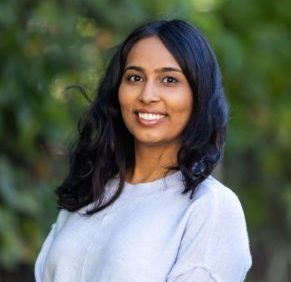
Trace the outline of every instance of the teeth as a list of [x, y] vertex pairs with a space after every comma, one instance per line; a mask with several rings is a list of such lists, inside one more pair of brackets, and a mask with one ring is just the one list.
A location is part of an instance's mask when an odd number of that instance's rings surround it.
[[138, 113], [139, 118], [146, 120], [158, 120], [164, 117], [165, 115], [158, 114], [146, 113]]

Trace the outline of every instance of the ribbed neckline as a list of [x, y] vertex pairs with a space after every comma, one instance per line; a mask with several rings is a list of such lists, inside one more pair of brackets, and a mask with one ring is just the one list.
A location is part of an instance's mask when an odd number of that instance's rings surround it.
[[182, 179], [183, 179], [181, 171], [177, 171], [173, 173], [159, 179], [149, 182], [140, 183], [132, 184], [128, 182], [125, 182], [124, 187], [122, 194], [123, 195], [131, 194], [144, 196], [147, 195], [158, 193], [168, 190], [175, 190], [180, 189], [182, 185], [183, 187]]

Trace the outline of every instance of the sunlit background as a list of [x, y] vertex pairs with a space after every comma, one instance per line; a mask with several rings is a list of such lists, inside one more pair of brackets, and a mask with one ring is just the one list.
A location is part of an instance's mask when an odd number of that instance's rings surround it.
[[37, 253], [57, 214], [54, 190], [65, 175], [67, 168], [67, 149], [74, 139], [78, 120], [89, 105], [83, 91], [92, 99], [100, 77], [112, 53], [112, 48], [122, 40], [127, 33], [142, 22], [160, 18], [168, 19], [179, 18], [185, 19], [200, 28], [209, 40], [217, 55], [223, 74], [226, 93], [230, 103], [230, 128], [224, 156], [219, 173], [224, 183], [237, 193], [245, 210], [254, 264], [247, 278], [248, 282], [291, 282], [291, 83], [291, 0], [272, 1], [268, 0], [142, 0], [135, 1], [127, 0], [79, 0], [1, 0], [0, 5], [0, 220], [0, 282], [33, 282], [33, 266]]

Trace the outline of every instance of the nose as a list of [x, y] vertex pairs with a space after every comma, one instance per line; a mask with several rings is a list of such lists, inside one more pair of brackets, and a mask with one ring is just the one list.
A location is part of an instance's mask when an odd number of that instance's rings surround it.
[[148, 82], [144, 83], [143, 88], [142, 88], [139, 96], [138, 99], [145, 104], [149, 104], [154, 102], [158, 102], [160, 100], [160, 96], [158, 92], [158, 88], [155, 84], [155, 82], [150, 81], [146, 81]]

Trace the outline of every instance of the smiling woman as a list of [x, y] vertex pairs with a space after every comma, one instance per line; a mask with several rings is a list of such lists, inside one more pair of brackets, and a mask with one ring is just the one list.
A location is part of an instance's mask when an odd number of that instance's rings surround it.
[[210, 175], [220, 158], [226, 134], [227, 120], [227, 105], [223, 91], [220, 72], [216, 59], [206, 40], [199, 31], [185, 21], [173, 20], [151, 22], [135, 29], [117, 49], [100, 84], [96, 98], [86, 116], [80, 131], [79, 139], [71, 153], [70, 171], [64, 181], [57, 190], [61, 211], [39, 254], [35, 268], [36, 281], [56, 281], [69, 282], [90, 281], [106, 282], [110, 281], [127, 282], [198, 282], [217, 281], [230, 282], [243, 281], [251, 264], [249, 244], [244, 214], [238, 198], [233, 192]]

